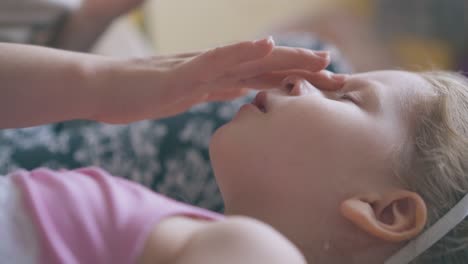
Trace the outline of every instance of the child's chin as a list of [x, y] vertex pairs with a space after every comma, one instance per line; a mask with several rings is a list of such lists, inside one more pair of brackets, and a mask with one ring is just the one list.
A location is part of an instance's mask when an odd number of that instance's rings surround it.
[[224, 146], [234, 139], [235, 133], [234, 129], [233, 128], [230, 123], [227, 123], [215, 130], [215, 131], [211, 137], [209, 145], [210, 149], [222, 147], [222, 146], [226, 147], [228, 146]]
[[224, 150], [229, 148], [228, 144], [229, 140], [228, 133], [229, 135], [229, 131], [222, 126], [215, 131], [211, 137], [209, 144], [209, 151], [210, 159], [212, 164], [216, 162], [218, 157], [223, 155], [222, 152], [227, 150]]
[[212, 150], [212, 149], [216, 149], [218, 145], [219, 145], [222, 143], [223, 139], [225, 132], [224, 134], [223, 128], [224, 126], [221, 127], [215, 130], [210, 139], [209, 143], [210, 155]]

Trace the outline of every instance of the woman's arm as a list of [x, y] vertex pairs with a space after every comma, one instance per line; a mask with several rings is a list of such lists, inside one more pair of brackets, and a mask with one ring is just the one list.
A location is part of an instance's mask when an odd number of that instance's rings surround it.
[[92, 115], [96, 107], [96, 98], [97, 80], [96, 76], [102, 75], [112, 62], [112, 60], [96, 56], [25, 45], [0, 43], [0, 128], [8, 128], [29, 126], [65, 120], [85, 118]]
[[88, 119], [111, 123], [127, 123], [144, 119], [168, 117], [185, 111], [194, 105], [209, 101], [229, 100], [244, 94], [243, 88], [274, 88], [287, 76], [298, 69], [301, 74], [312, 74], [310, 78], [317, 80], [327, 80], [328, 86], [340, 86], [342, 82], [334, 80], [332, 75], [315, 73], [326, 67], [329, 62], [328, 54], [293, 48], [275, 47], [270, 38], [258, 41], [246, 41], [202, 52], [136, 59], [113, 59], [105, 57], [24, 45], [0, 43], [0, 128], [8, 128], [29, 126], [74, 119]]

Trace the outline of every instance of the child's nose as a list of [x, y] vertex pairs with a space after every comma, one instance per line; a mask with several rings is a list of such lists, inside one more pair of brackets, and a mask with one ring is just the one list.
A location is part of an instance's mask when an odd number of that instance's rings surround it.
[[307, 94], [313, 92], [320, 93], [320, 91], [305, 79], [301, 77], [297, 76], [288, 76], [283, 82], [282, 88], [285, 90], [288, 95], [295, 96], [299, 96]]

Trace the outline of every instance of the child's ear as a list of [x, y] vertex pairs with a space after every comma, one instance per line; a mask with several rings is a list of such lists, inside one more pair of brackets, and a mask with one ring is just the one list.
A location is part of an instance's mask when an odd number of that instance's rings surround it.
[[341, 211], [342, 215], [368, 234], [387, 241], [395, 242], [399, 242], [411, 239], [420, 233], [425, 226], [427, 219], [427, 211], [425, 203], [421, 197], [416, 193], [404, 190], [393, 190], [383, 194], [375, 193], [370, 193], [353, 197], [346, 200], [341, 204]]

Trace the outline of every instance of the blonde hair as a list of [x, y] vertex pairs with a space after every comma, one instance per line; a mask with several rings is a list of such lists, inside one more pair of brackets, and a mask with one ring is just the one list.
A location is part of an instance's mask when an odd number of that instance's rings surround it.
[[[428, 226], [430, 226], [456, 204], [468, 191], [468, 80], [463, 76], [459, 74], [440, 71], [418, 73], [433, 86], [434, 96], [429, 96], [417, 105], [417, 114], [414, 133], [408, 141], [401, 159], [399, 175], [406, 187], [418, 193], [426, 202], [428, 210]], [[413, 264], [426, 263], [468, 263], [468, 219], [465, 220], [428, 250], [411, 263]]]

